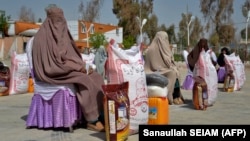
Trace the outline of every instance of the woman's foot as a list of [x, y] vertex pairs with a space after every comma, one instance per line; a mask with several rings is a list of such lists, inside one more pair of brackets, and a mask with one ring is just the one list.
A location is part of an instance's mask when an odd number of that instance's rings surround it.
[[184, 100], [183, 99], [179, 97], [180, 98], [175, 98], [173, 101], [173, 102], [175, 105], [179, 105], [184, 104]]
[[87, 123], [87, 129], [99, 132], [104, 132], [105, 130], [104, 125], [99, 121], [92, 123]]
[[175, 98], [173, 101], [173, 104], [178, 105], [180, 105], [179, 100], [179, 98]]

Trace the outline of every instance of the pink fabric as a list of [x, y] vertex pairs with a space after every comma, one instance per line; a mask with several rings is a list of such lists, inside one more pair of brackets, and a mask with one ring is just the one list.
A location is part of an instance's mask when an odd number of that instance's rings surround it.
[[185, 90], [192, 90], [194, 85], [194, 80], [192, 75], [186, 75], [185, 80], [184, 80], [182, 85], [181, 88]]
[[34, 94], [30, 107], [29, 112], [26, 123], [27, 128], [28, 127], [49, 128], [65, 127], [69, 127], [73, 125], [76, 121], [76, 120], [80, 120], [82, 117], [81, 111], [77, 100], [76, 96], [74, 96], [70, 95], [68, 90], [59, 90], [53, 97], [52, 99], [47, 101], [42, 98], [39, 94]]
[[235, 78], [235, 83], [234, 90], [240, 90], [244, 84], [246, 80], [245, 67], [240, 58], [238, 57], [240, 56], [236, 56], [235, 53], [230, 54], [232, 55], [225, 55], [226, 71], [228, 73], [230, 72], [228, 71], [233, 71], [233, 74]]
[[216, 70], [210, 58], [210, 55], [206, 52], [203, 49], [200, 53], [198, 60], [195, 65], [194, 70], [193, 78], [199, 77], [203, 78], [205, 81], [207, 85], [208, 95], [208, 103], [210, 106], [214, 104], [217, 98], [218, 86], [218, 78]]
[[123, 49], [118, 47], [116, 43], [111, 44], [111, 42], [108, 48], [108, 57], [106, 69], [107, 74], [108, 78], [108, 84], [119, 84], [125, 82], [129, 82], [129, 92], [128, 94], [130, 102], [130, 133], [133, 134], [139, 131], [139, 125], [142, 124], [146, 124], [148, 121], [148, 103], [146, 81], [146, 76], [144, 70], [143, 62], [141, 59], [141, 52], [138, 50], [132, 50], [134, 49], [127, 50], [123, 50]]

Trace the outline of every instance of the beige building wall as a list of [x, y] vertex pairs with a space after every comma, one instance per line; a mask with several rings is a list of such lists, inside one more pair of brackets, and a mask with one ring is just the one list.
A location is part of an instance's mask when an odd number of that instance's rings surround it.
[[[1, 48], [3, 44], [3, 57], [1, 58], [0, 59], [1, 60], [9, 59], [10, 58], [9, 53], [11, 48], [16, 46], [16, 50], [17, 54], [20, 54], [25, 52], [24, 49], [24, 43], [28, 41], [30, 38], [31, 37], [17, 36], [12, 36], [14, 37], [10, 37], [0, 38], [0, 50], [2, 55], [2, 50]], [[16, 39], [16, 44], [15, 42]]]

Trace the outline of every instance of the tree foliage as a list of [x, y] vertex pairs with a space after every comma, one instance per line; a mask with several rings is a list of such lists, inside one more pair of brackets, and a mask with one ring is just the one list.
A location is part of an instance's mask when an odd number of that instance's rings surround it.
[[[234, 41], [234, 34], [230, 31], [232, 31], [236, 30], [231, 26], [227, 26], [225, 25], [230, 25], [231, 22], [232, 24], [231, 15], [232, 15], [234, 11], [233, 6], [233, 0], [200, 0], [200, 2], [201, 12], [202, 12], [206, 22], [205, 30], [206, 28], [207, 32], [210, 28], [212, 30], [214, 34], [216, 33], [219, 37], [218, 43], [214, 43], [217, 44], [229, 44], [233, 39]], [[225, 33], [220, 33], [225, 31], [229, 31]], [[232, 34], [230, 35], [224, 35], [226, 34]], [[225, 29], [225, 28], [229, 28], [230, 29]], [[228, 37], [226, 40], [225, 37]], [[213, 25], [212, 27], [210, 26]]]
[[[190, 46], [194, 46], [197, 42], [203, 35], [203, 28], [201, 24], [201, 22], [196, 16], [193, 21], [190, 23], [189, 28], [189, 34]], [[180, 22], [179, 23], [179, 31], [178, 35], [180, 40], [179, 39], [180, 44], [181, 44], [186, 47], [188, 46], [188, 23], [190, 22], [191, 18], [191, 13], [186, 14], [182, 13], [182, 18]]]
[[83, 2], [84, 1], [81, 1], [78, 7], [78, 11], [80, 14], [79, 18], [82, 20], [90, 22], [94, 22], [99, 19], [99, 17], [100, 9], [103, 3], [103, 0], [92, 0], [88, 2], [87, 2], [85, 6]]
[[[250, 0], [245, 0], [245, 2], [242, 6], [242, 10], [241, 8], [242, 12], [242, 14], [247, 20], [248, 15], [248, 11], [250, 11]], [[241, 30], [240, 35], [241, 33], [241, 38], [245, 39], [246, 37], [246, 28], [245, 28]], [[247, 34], [248, 40], [250, 37], [250, 33], [248, 32], [248, 36]], [[250, 29], [248, 26], [248, 30], [249, 32], [250, 30]]]
[[134, 46], [135, 40], [135, 38], [130, 35], [126, 37], [125, 37], [123, 41], [124, 49], [129, 49], [133, 44]]
[[31, 8], [27, 8], [26, 6], [22, 6], [19, 13], [19, 21], [28, 22], [35, 22], [35, 15]]
[[[148, 36], [150, 40], [151, 41], [152, 41], [157, 32], [158, 30], [159, 32], [158, 25], [158, 17], [154, 14], [153, 13], [151, 17], [149, 17], [149, 18], [146, 25], [145, 24], [144, 30], [148, 35]], [[165, 25], [164, 27], [160, 27], [162, 28], [165, 28], [166, 29]], [[162, 29], [162, 30], [166, 31], [167, 30]]]
[[220, 25], [219, 32], [219, 39], [220, 45], [227, 46], [231, 43], [234, 38], [235, 34], [235, 27], [234, 29], [233, 25], [230, 25], [226, 24], [221, 26]]
[[[174, 24], [173, 24], [169, 26], [166, 31], [168, 34], [169, 38], [169, 42], [172, 44], [176, 43], [177, 41], [175, 33], [175, 28]], [[165, 25], [164, 26], [165, 28]]]
[[[113, 0], [113, 12], [116, 16], [119, 21], [117, 25], [123, 27], [123, 37], [125, 38], [129, 36], [132, 36], [135, 40], [138, 34], [139, 35], [140, 34], [140, 30], [141, 24], [142, 19], [147, 19], [147, 22], [145, 26], [143, 27], [144, 31], [146, 31], [149, 36], [149, 38], [152, 38], [152, 31], [148, 30], [148, 28], [155, 28], [155, 25], [154, 27], [150, 27], [147, 25], [152, 24], [150, 25], [154, 24], [154, 23], [150, 21], [149, 15], [152, 14], [153, 10], [153, 0]], [[139, 22], [138, 20], [139, 18]]]
[[219, 46], [219, 35], [215, 32], [211, 34], [209, 40], [210, 45], [213, 46]]
[[95, 49], [99, 48], [102, 44], [104, 47], [107, 43], [107, 41], [104, 34], [100, 33], [95, 33], [91, 35], [89, 40], [91, 44], [91, 46]]
[[12, 16], [6, 16], [5, 13], [0, 13], [0, 30], [4, 35], [5, 37], [7, 35], [9, 26], [8, 21], [11, 17]]
[[248, 11], [250, 10], [250, 0], [245, 0], [245, 2], [242, 6], [241, 11], [242, 9], [242, 14], [246, 19], [248, 15]]

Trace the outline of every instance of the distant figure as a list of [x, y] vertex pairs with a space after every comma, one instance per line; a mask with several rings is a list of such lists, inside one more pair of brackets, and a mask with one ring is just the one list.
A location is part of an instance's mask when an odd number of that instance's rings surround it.
[[107, 52], [104, 46], [103, 45], [101, 46], [97, 49], [95, 54], [94, 63], [96, 66], [96, 70], [105, 80], [105, 65], [107, 58]]
[[217, 57], [215, 53], [212, 48], [211, 46], [208, 51], [209, 55], [210, 53], [211, 60], [214, 66], [218, 65], [217, 64]]
[[193, 73], [190, 69], [188, 64], [187, 55], [188, 57], [188, 52], [187, 50], [183, 50], [182, 54], [187, 67], [187, 73], [185, 78], [182, 84], [181, 88], [187, 90], [192, 90], [193, 88], [194, 82], [193, 77]]
[[225, 62], [224, 58], [225, 58], [224, 54], [229, 55], [230, 55], [230, 52], [228, 48], [227, 47], [223, 47], [221, 50], [217, 60], [217, 62], [220, 67], [224, 67], [225, 66]]
[[167, 77], [169, 84], [168, 82], [167, 89], [168, 87], [168, 92], [167, 97], [168, 95], [169, 104], [182, 104], [184, 103], [184, 99], [181, 93], [180, 88], [180, 76], [178, 68], [176, 64], [175, 63], [174, 59], [169, 42], [168, 34], [167, 33], [163, 31], [158, 31], [160, 32], [157, 32], [152, 42], [149, 46], [145, 52], [145, 64], [144, 66], [146, 74], [157, 72], [161, 74], [166, 77]]
[[219, 66], [219, 68], [217, 72], [218, 74], [218, 83], [224, 83], [224, 81], [226, 76], [225, 63], [226, 65], [225, 60], [225, 55], [230, 55], [230, 52], [228, 48], [227, 47], [223, 47], [221, 50], [217, 60], [217, 62]]

